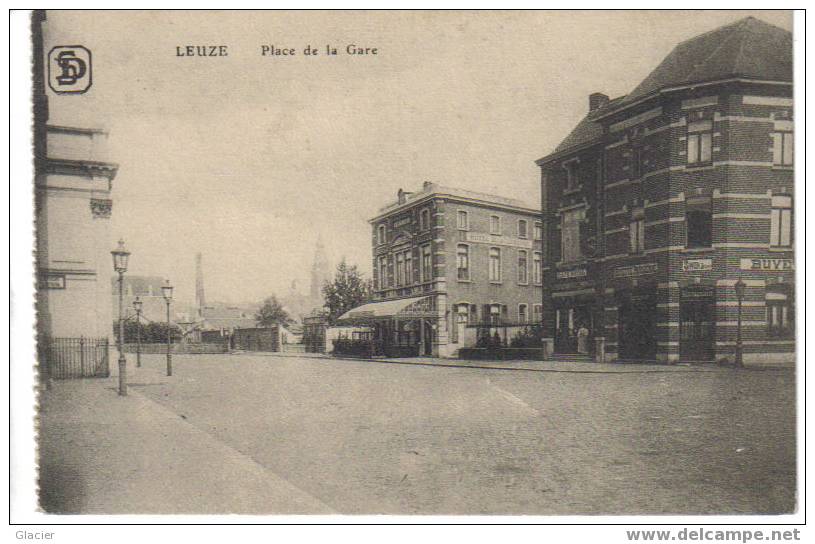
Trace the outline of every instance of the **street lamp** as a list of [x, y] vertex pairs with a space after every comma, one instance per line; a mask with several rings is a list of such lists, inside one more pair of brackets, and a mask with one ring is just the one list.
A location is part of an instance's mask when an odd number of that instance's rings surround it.
[[118, 345], [119, 359], [118, 357], [119, 377], [119, 383], [118, 394], [121, 396], [127, 396], [126, 373], [126, 361], [123, 350], [124, 332], [123, 307], [123, 276], [127, 269], [128, 260], [130, 253], [125, 248], [124, 241], [120, 239], [118, 243], [118, 247], [112, 251], [114, 270], [118, 273], [119, 295], [119, 324]]
[[167, 279], [162, 287], [162, 293], [166, 303], [167, 313], [167, 340], [166, 363], [167, 376], [172, 376], [172, 367], [171, 344], [171, 334], [170, 311], [170, 306], [173, 292], [173, 288], [170, 284], [169, 279]]
[[140, 323], [140, 318], [142, 307], [142, 302], [138, 296], [137, 296], [133, 303], [134, 308], [136, 313], [136, 322], [137, 344], [137, 362], [136, 366], [141, 368], [141, 352]]
[[740, 368], [744, 366], [743, 363], [742, 328], [742, 304], [745, 292], [746, 284], [739, 278], [734, 286], [737, 298], [738, 305], [737, 324], [736, 355], [735, 353], [735, 366]]

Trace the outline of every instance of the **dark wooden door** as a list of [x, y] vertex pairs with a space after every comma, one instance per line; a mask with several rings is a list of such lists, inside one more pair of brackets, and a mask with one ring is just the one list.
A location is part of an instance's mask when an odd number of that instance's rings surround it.
[[714, 297], [705, 295], [700, 296], [696, 293], [690, 293], [689, 296], [684, 296], [680, 304], [680, 359], [688, 361], [712, 361], [714, 357], [715, 323], [715, 308]]

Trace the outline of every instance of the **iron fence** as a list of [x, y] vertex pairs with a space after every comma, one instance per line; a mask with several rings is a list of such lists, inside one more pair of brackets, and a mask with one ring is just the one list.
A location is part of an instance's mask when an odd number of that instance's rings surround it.
[[94, 377], [108, 377], [110, 374], [109, 365], [110, 346], [108, 338], [48, 338], [44, 340], [44, 345], [40, 345], [41, 361], [45, 375], [53, 379], [85, 378]]

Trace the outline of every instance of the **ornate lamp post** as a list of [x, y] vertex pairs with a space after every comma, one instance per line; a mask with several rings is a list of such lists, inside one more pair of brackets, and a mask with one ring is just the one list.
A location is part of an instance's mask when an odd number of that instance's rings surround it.
[[136, 313], [136, 322], [137, 344], [137, 361], [136, 366], [141, 368], [141, 349], [140, 326], [141, 328], [140, 320], [142, 305], [143, 304], [139, 297], [137, 296], [133, 303], [134, 308]]
[[167, 340], [166, 363], [167, 376], [172, 376], [172, 367], [171, 344], [171, 334], [170, 311], [170, 306], [172, 298], [173, 288], [170, 284], [169, 279], [167, 279], [162, 287], [162, 293], [166, 303], [167, 311]]
[[735, 357], [735, 366], [740, 368], [744, 366], [743, 363], [742, 328], [742, 304], [745, 292], [746, 284], [739, 278], [734, 286], [737, 298], [738, 306], [736, 350]]
[[122, 396], [127, 396], [126, 371], [126, 359], [123, 352], [124, 332], [123, 307], [123, 276], [127, 269], [128, 260], [130, 253], [125, 248], [124, 241], [120, 239], [117, 248], [111, 252], [113, 259], [114, 270], [118, 273], [119, 299], [119, 324], [118, 345], [119, 359], [118, 357], [119, 379], [118, 395]]

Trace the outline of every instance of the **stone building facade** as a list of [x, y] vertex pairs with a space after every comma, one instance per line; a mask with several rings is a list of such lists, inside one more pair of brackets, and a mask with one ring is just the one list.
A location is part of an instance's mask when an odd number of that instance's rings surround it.
[[407, 312], [402, 321], [404, 328], [393, 332], [418, 345], [420, 354], [439, 356], [455, 356], [459, 348], [473, 346], [476, 341], [476, 324], [486, 322], [516, 326], [541, 321], [541, 244], [542, 230], [539, 211], [520, 201], [425, 182], [421, 190], [414, 193], [399, 191], [397, 201], [381, 209], [379, 214], [371, 220], [373, 257], [374, 306], [397, 301], [411, 302], [414, 311], [423, 314], [417, 321]]
[[598, 92], [589, 97], [589, 113], [554, 152], [540, 160], [545, 237], [544, 296], [546, 335], [553, 339], [556, 352], [574, 351], [574, 328], [585, 325], [607, 360], [713, 361], [733, 358], [738, 330], [739, 303], [734, 286], [739, 279], [747, 286], [741, 305], [741, 329], [745, 362], [784, 362], [794, 360], [795, 289], [793, 207], [794, 197], [793, 159], [792, 34], [751, 17], [683, 42], [631, 94], [612, 100]]

